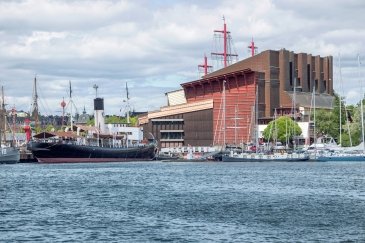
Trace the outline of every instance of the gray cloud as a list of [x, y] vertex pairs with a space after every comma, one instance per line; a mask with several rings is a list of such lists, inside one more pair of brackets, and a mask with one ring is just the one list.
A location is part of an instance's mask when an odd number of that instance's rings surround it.
[[[206, 1], [199, 3], [188, 1], [75, 1], [26, 0], [22, 1], [0, 1], [0, 86], [4, 84], [8, 103], [24, 110], [30, 109], [33, 77], [37, 74], [42, 102], [47, 113], [59, 112], [62, 97], [67, 97], [68, 81], [72, 81], [74, 92], [74, 99], [80, 110], [85, 106], [88, 111], [92, 112], [92, 100], [95, 95], [93, 84], [99, 84], [99, 94], [105, 98], [106, 114], [118, 113], [123, 105], [123, 98], [125, 82], [129, 84], [132, 104], [137, 110], [153, 110], [166, 104], [165, 92], [178, 89], [180, 83], [198, 79], [197, 65], [202, 63], [204, 52], [208, 57], [213, 48], [213, 29], [222, 29], [222, 16], [225, 16], [228, 27], [232, 34], [236, 49], [241, 59], [249, 56], [247, 48], [252, 36], [260, 50], [284, 48], [298, 52], [308, 52], [314, 55], [333, 55], [336, 62], [339, 52], [341, 56], [341, 70], [344, 90], [337, 90], [347, 96], [348, 103], [355, 103], [360, 99], [359, 78], [356, 58], [358, 53], [365, 59], [365, 52], [363, 41], [365, 36], [363, 12], [365, 8], [363, 1], [344, 1], [336, 0], [331, 2], [275, 0], [249, 1]], [[335, 61], [335, 88], [340, 89], [338, 66]], [[361, 69], [360, 76], [365, 74]]]

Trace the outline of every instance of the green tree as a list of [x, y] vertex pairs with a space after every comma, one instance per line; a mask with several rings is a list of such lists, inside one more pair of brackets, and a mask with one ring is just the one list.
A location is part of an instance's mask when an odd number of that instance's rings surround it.
[[316, 134], [317, 137], [323, 135], [327, 135], [331, 136], [336, 139], [339, 135], [339, 120], [337, 117], [336, 112], [331, 111], [322, 109], [316, 109], [316, 118], [315, 122]]
[[52, 124], [48, 124], [44, 130], [47, 132], [51, 132], [55, 131], [55, 129], [53, 125]]
[[[122, 123], [127, 123], [127, 119], [126, 117], [122, 117], [114, 115], [113, 116], [109, 116], [105, 118], [105, 123], [115, 123], [113, 124]], [[130, 125], [132, 126], [136, 126], [138, 122], [138, 117], [136, 116], [131, 116], [130, 119]], [[95, 123], [95, 121], [94, 119], [90, 119], [87, 123], [87, 125], [92, 125], [92, 127]]]
[[117, 123], [121, 123], [123, 122], [123, 118], [122, 118], [118, 116], [115, 115], [107, 117], [106, 116], [105, 123], [112, 123], [116, 124]]
[[[358, 145], [361, 141], [361, 124], [360, 101], [357, 106], [351, 105], [345, 107], [343, 99], [337, 94], [335, 94], [334, 105], [332, 110], [316, 109], [316, 118], [315, 122], [316, 128], [316, 136], [327, 135], [331, 136], [339, 143], [343, 146], [353, 146]], [[348, 120], [347, 118], [348, 114], [352, 119], [352, 121]], [[341, 133], [341, 137], [342, 141], [340, 141], [340, 131]], [[350, 134], [352, 143], [351, 145], [350, 141]], [[312, 113], [312, 115], [312, 121], [314, 118]], [[341, 132], [340, 129], [340, 122], [341, 124]], [[341, 108], [341, 115], [340, 112], [340, 106]]]
[[286, 116], [282, 116], [273, 121], [270, 122], [263, 132], [264, 139], [267, 141], [279, 141], [283, 143], [284, 144], [286, 144], [286, 141], [291, 141], [293, 137], [293, 136], [297, 136], [301, 135], [302, 131], [297, 122], [293, 121], [290, 117]]

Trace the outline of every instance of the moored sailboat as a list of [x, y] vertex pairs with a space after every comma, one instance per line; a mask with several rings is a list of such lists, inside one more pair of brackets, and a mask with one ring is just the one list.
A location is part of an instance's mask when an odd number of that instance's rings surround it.
[[[320, 161], [365, 161], [364, 132], [364, 118], [363, 101], [363, 97], [360, 102], [361, 128], [361, 139], [362, 143], [356, 147], [341, 147], [339, 146], [335, 149], [326, 149], [321, 151], [317, 151], [316, 155], [315, 160]], [[360, 78], [360, 56], [358, 56], [359, 79], [361, 90], [361, 94], [363, 94], [362, 82]], [[340, 130], [340, 144], [342, 140], [341, 137], [341, 127]], [[340, 122], [341, 120], [341, 113], [340, 114]], [[341, 106], [341, 100], [340, 103]], [[341, 121], [340, 124], [341, 126]], [[341, 107], [340, 110], [341, 111]]]
[[15, 147], [15, 143], [13, 140], [10, 144], [6, 140], [7, 122], [7, 118], [4, 99], [4, 95], [3, 86], [2, 89], [2, 101], [0, 113], [1, 118], [0, 119], [1, 120], [0, 125], [1, 125], [0, 130], [0, 163], [7, 163], [5, 164], [13, 163], [18, 163], [20, 159], [20, 153], [19, 148]]
[[[254, 151], [241, 151], [243, 152], [235, 151], [230, 151], [230, 153], [222, 156], [222, 161], [225, 162], [272, 162], [276, 161], [281, 162], [286, 162], [305, 161], [309, 160], [309, 155], [304, 152], [291, 151], [282, 146], [279, 147], [275, 146], [270, 150], [267, 151], [260, 149], [258, 136], [259, 138], [258, 129], [258, 90], [256, 85], [256, 98], [254, 106], [255, 125], [254, 123], [255, 131], [255, 147]], [[276, 110], [275, 113], [276, 116]]]

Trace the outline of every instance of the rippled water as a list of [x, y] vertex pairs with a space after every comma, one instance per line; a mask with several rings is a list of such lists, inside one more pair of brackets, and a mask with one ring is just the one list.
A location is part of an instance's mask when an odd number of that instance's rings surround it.
[[346, 241], [365, 242], [365, 163], [193, 163], [136, 162], [132, 163], [77, 164], [30, 164], [0, 165], [0, 240], [5, 242], [14, 241], [42, 241], [46, 242], [69, 241], [147, 242], [156, 241], [199, 242], [213, 241], [218, 242], [301, 242], [319, 241], [332, 242]]

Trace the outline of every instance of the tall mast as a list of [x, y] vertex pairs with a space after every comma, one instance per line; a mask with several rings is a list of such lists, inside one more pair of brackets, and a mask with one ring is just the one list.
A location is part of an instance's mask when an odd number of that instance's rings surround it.
[[203, 68], [204, 72], [204, 75], [207, 75], [208, 73], [208, 68], [212, 68], [212, 66], [208, 65], [207, 57], [208, 56], [204, 55], [204, 64], [198, 65], [198, 68]]
[[223, 36], [224, 40], [224, 50], [223, 54], [224, 60], [224, 67], [228, 66], [227, 65], [227, 32], [225, 19], [223, 16], [224, 25], [223, 34], [224, 38]]
[[126, 83], [126, 101], [127, 117], [127, 124], [131, 123], [130, 122], [130, 108], [129, 101], [130, 97], [129, 99], [129, 94], [127, 82]]
[[[339, 129], [340, 135], [339, 139], [340, 143], [340, 146], [342, 146], [342, 98], [340, 94], [339, 99], [339, 115], [340, 120]], [[341, 65], [341, 59], [339, 54], [339, 69], [340, 83], [342, 89], [342, 82]]]
[[313, 118], [314, 122], [313, 124], [314, 124], [313, 130], [314, 132], [314, 136], [315, 152], [315, 157], [317, 154], [317, 145], [316, 128], [316, 104], [315, 99], [316, 101], [315, 92], [315, 84], [313, 87], [313, 91], [312, 95], [313, 99], [313, 103], [314, 111], [313, 109], [314, 114]]
[[33, 102], [32, 106], [33, 108], [32, 113], [32, 117], [35, 123], [35, 127], [38, 127], [39, 121], [39, 116], [38, 101], [37, 86], [37, 82], [36, 75], [34, 79], [33, 90]]
[[223, 145], [225, 148], [226, 144], [226, 99], [225, 88], [226, 80], [223, 80]]
[[69, 79], [69, 95], [71, 108], [70, 106], [70, 123], [71, 129], [73, 132], [73, 116], [72, 116], [73, 114], [72, 105], [73, 107], [72, 94], [71, 82]]
[[5, 104], [4, 93], [4, 89], [2, 85], [1, 90], [1, 95], [2, 101], [1, 108], [3, 115], [2, 113], [3, 117], [2, 118], [4, 122], [5, 123], [1, 124], [1, 129], [3, 129], [2, 133], [3, 137], [1, 138], [0, 136], [0, 140], [4, 139], [3, 140], [5, 144], [6, 142], [6, 127], [7, 123], [6, 114]]
[[[294, 81], [293, 98], [293, 118], [296, 123], [296, 83], [297, 79], [295, 76]], [[294, 150], [296, 149], [295, 132], [295, 125], [293, 125], [293, 138]]]
[[250, 44], [251, 45], [247, 47], [251, 50], [251, 56], [253, 57], [254, 56], [257, 49], [257, 47], [255, 45], [253, 38], [252, 39]]
[[16, 125], [16, 110], [15, 106], [13, 106], [12, 111], [12, 123], [13, 127], [11, 133], [12, 131], [13, 139], [13, 145], [15, 145], [16, 139], [15, 135]]
[[230, 33], [231, 32], [227, 31], [226, 21], [225, 23], [225, 18], [223, 15], [223, 20], [224, 24], [223, 26], [223, 30], [214, 30], [214, 33], [219, 33], [223, 34], [223, 52], [219, 53], [213, 52], [210, 54], [213, 56], [223, 56], [223, 63], [224, 67], [227, 67], [228, 63], [228, 58], [233, 57], [239, 57], [237, 56], [239, 55], [235, 54], [228, 53], [228, 46], [229, 44], [228, 39], [230, 39]]
[[255, 99], [255, 135], [256, 151], [254, 152], [258, 153], [259, 145], [259, 137], [258, 139], [259, 135], [258, 122], [258, 86], [257, 82], [255, 86], [256, 90], [255, 95], [256, 96]]
[[363, 90], [363, 85], [361, 80], [360, 65], [360, 56], [358, 53], [358, 71], [359, 79], [361, 90], [361, 121], [362, 135], [363, 151], [364, 152], [365, 152], [365, 148], [364, 135], [364, 122], [363, 105], [363, 101], [364, 97]]

